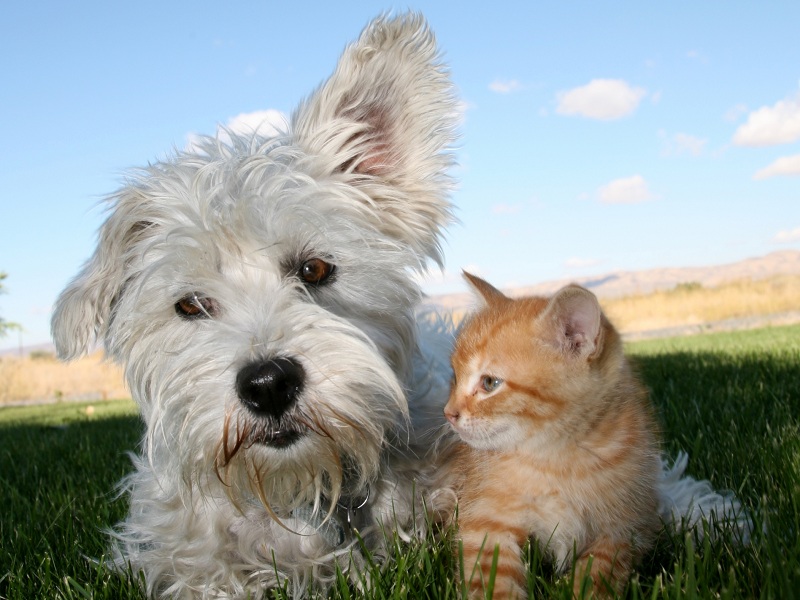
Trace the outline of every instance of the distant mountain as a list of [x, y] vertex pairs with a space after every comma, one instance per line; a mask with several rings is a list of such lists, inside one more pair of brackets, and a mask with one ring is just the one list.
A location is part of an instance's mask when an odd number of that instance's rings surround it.
[[[618, 271], [592, 277], [565, 279], [503, 290], [508, 296], [515, 297], [533, 295], [549, 295], [568, 283], [577, 283], [593, 291], [600, 298], [613, 298], [638, 294], [647, 294], [655, 291], [671, 289], [682, 283], [698, 282], [705, 287], [713, 287], [729, 281], [747, 279], [756, 280], [784, 274], [800, 274], [800, 251], [786, 250], [774, 252], [762, 257], [746, 259], [735, 263], [702, 267], [670, 268], [663, 268], [640, 271]], [[426, 299], [426, 304], [437, 306], [452, 310], [466, 308], [473, 304], [471, 293], [463, 293], [432, 296]]]

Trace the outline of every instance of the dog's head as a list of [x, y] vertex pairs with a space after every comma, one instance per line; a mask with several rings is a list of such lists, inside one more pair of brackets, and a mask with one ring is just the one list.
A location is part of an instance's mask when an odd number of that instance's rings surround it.
[[323, 493], [336, 497], [345, 471], [362, 485], [375, 475], [387, 432], [401, 420], [406, 410], [404, 387], [415, 340], [413, 310], [420, 293], [413, 276], [431, 260], [440, 262], [440, 235], [451, 216], [448, 175], [457, 109], [451, 84], [437, 54], [434, 39], [421, 17], [411, 14], [375, 20], [343, 55], [332, 77], [295, 110], [288, 132], [269, 139], [232, 135], [230, 141], [207, 139], [196, 148], [139, 171], [111, 200], [109, 217], [100, 230], [97, 251], [60, 296], [53, 319], [53, 336], [60, 356], [69, 359], [85, 353], [98, 341], [121, 364], [147, 426], [146, 451], [152, 462], [181, 473], [173, 478], [199, 480], [214, 470], [232, 489], [255, 482], [263, 500], [297, 501]]

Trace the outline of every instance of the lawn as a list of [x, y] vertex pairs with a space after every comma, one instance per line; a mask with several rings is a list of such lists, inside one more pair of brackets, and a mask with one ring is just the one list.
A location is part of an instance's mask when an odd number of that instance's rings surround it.
[[[690, 452], [689, 470], [695, 477], [711, 479], [717, 489], [733, 490], [751, 512], [758, 526], [750, 546], [739, 546], [724, 530], [717, 540], [695, 543], [691, 536], [665, 533], [654, 551], [638, 569], [625, 593], [628, 598], [790, 598], [800, 593], [800, 326], [634, 343], [627, 347], [659, 408], [665, 434], [665, 451], [672, 456], [680, 449]], [[103, 530], [123, 517], [127, 501], [115, 498], [114, 485], [130, 469], [126, 453], [136, 448], [141, 427], [130, 400], [85, 404], [66, 402], [42, 407], [0, 408], [0, 599], [69, 598], [142, 598], [135, 586], [101, 566], [107, 542]], [[446, 544], [426, 540], [410, 545], [396, 544], [395, 560], [378, 575], [375, 598], [458, 598], [451, 573], [455, 559]], [[537, 597], [569, 597], [569, 582], [555, 580], [536, 547], [530, 549], [530, 591]], [[334, 598], [358, 597], [345, 583], [331, 593]]]

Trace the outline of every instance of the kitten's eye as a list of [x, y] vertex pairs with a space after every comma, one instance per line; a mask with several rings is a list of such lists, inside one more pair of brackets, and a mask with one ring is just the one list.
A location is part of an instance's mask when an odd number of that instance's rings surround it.
[[299, 271], [299, 275], [305, 283], [313, 285], [318, 285], [322, 284], [332, 276], [335, 270], [335, 265], [329, 263], [319, 258], [312, 258], [303, 263]]
[[503, 382], [503, 380], [499, 378], [487, 375], [482, 376], [480, 384], [482, 389], [487, 392], [492, 392], [498, 388]]
[[197, 319], [202, 319], [215, 317], [219, 313], [219, 308], [217, 303], [214, 299], [199, 295], [195, 291], [179, 300], [175, 305], [176, 313], [183, 318], [188, 320]]

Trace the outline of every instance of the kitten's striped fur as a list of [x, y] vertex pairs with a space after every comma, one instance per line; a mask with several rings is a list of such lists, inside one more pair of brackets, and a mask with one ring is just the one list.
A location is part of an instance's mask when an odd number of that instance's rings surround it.
[[635, 561], [651, 546], [660, 523], [656, 488], [661, 471], [659, 436], [647, 394], [627, 364], [618, 333], [603, 314], [593, 293], [576, 285], [564, 287], [551, 298], [510, 299], [479, 277], [464, 274], [486, 304], [461, 327], [452, 358], [454, 381], [445, 414], [463, 441], [451, 465], [460, 474], [458, 519], [459, 537], [463, 543], [464, 573], [472, 597], [484, 597], [496, 546], [498, 550], [494, 598], [525, 597], [526, 574], [520, 551], [528, 538], [534, 538], [552, 557], [559, 572], [568, 572], [575, 560], [575, 594], [580, 595], [580, 585], [587, 568], [592, 577], [595, 595], [622, 591]]

